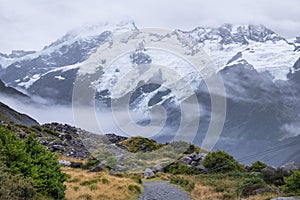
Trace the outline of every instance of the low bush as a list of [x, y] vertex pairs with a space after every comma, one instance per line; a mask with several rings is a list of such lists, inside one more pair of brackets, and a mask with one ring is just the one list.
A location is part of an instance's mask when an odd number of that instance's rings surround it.
[[210, 172], [215, 172], [213, 173], [221, 172], [240, 171], [244, 171], [243, 167], [230, 155], [223, 151], [218, 151], [214, 152], [210, 152], [205, 158], [203, 162], [203, 166], [205, 166], [209, 171]]
[[288, 177], [286, 177], [284, 178], [285, 186], [283, 187], [285, 192], [291, 192], [297, 194], [295, 195], [300, 195], [300, 172], [295, 170], [296, 171], [293, 171], [292, 175]]
[[266, 182], [265, 184], [264, 180], [259, 177], [251, 177], [253, 178], [248, 178], [243, 181], [240, 185], [238, 190], [241, 195], [241, 196], [246, 197], [252, 195], [252, 194], [254, 190], [266, 187]]
[[105, 184], [109, 184], [109, 180], [105, 178], [102, 178], [102, 183]]
[[195, 184], [192, 182], [190, 182], [190, 181], [179, 176], [171, 176], [170, 181], [172, 184], [176, 184], [180, 186], [186, 190], [186, 191], [190, 192], [195, 188]]
[[142, 190], [140, 186], [138, 185], [134, 185], [130, 184], [129, 186], [128, 184], [128, 190], [136, 192], [139, 194], [143, 193], [142, 192]]
[[23, 177], [27, 180], [31, 179], [34, 186], [35, 191], [40, 195], [44, 196], [44, 198], [64, 199], [64, 195], [65, 187], [63, 183], [67, 178], [65, 174], [60, 171], [60, 167], [57, 156], [49, 151], [37, 141], [33, 135], [28, 135], [24, 140], [18, 139], [14, 133], [0, 126], [0, 157], [4, 165], [6, 166], [9, 173], [19, 176]]
[[285, 184], [284, 179], [284, 177], [288, 177], [289, 176], [288, 172], [286, 172], [281, 169], [278, 169], [274, 171], [262, 171], [260, 176], [261, 176], [264, 181], [268, 184], [272, 184], [276, 186], [281, 186]]
[[251, 171], [254, 172], [262, 172], [260, 171], [266, 167], [268, 166], [264, 163], [260, 161], [257, 161], [255, 162], [251, 165]]
[[128, 151], [135, 153], [140, 152], [148, 152], [156, 150], [166, 145], [162, 144], [160, 144], [153, 140], [147, 138], [139, 137], [133, 137], [131, 138], [130, 138], [119, 143], [124, 146], [128, 149]]
[[182, 163], [176, 162], [177, 163], [173, 163], [165, 167], [165, 171], [170, 173], [174, 175], [181, 174], [192, 175], [199, 174], [200, 172], [200, 171], [194, 168], [188, 166]]

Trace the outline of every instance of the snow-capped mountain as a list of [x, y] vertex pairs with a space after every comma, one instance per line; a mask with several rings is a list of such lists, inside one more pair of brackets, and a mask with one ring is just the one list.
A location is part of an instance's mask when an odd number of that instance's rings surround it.
[[[152, 50], [143, 45], [144, 40], [150, 37], [153, 41], [169, 43], [173, 42], [182, 46], [183, 53], [191, 59], [203, 49], [207, 54], [224, 80], [228, 108], [224, 134], [241, 137], [251, 137], [253, 131], [263, 138], [268, 137], [264, 132], [276, 132], [276, 138], [281, 137], [286, 130], [284, 125], [291, 124], [299, 118], [296, 104], [298, 97], [297, 83], [299, 74], [298, 70], [300, 53], [299, 49], [300, 43], [299, 38], [288, 40], [262, 25], [237, 25], [225, 24], [217, 28], [205, 27], [199, 27], [189, 31], [176, 30], [165, 33], [144, 33], [138, 29], [133, 21], [116, 24], [103, 24], [72, 31], [40, 51], [34, 52], [16, 51], [9, 55], [0, 54], [0, 78], [9, 86], [26, 90], [29, 95], [37, 95], [54, 101], [58, 103], [67, 104], [71, 103], [74, 82], [78, 76], [96, 74], [100, 77], [88, 78], [91, 87], [96, 88], [98, 99], [109, 107], [111, 100], [120, 100], [130, 95], [130, 108], [139, 112], [149, 110], [155, 105], [162, 105], [174, 108], [183, 101], [188, 100], [192, 93], [181, 83], [188, 81], [196, 93], [198, 98], [203, 100], [205, 110], [209, 110], [209, 98], [205, 92], [205, 85], [199, 75], [193, 71], [190, 64], [177, 56], [161, 50]], [[145, 82], [141, 83], [137, 80], [125, 81], [126, 87], [112, 95], [112, 91], [116, 83], [126, 74], [131, 71], [140, 72], [138, 65], [149, 64], [168, 66], [181, 76], [177, 79], [162, 72], [160, 68], [140, 74]], [[102, 68], [101, 64], [106, 63], [105, 51], [118, 45], [126, 44], [137, 41], [137, 46], [133, 47], [132, 52], [125, 54], [112, 63], [109, 68]], [[114, 35], [129, 32], [128, 39], [120, 41], [111, 41]], [[178, 110], [171, 108], [168, 123], [175, 124]], [[256, 131], [249, 129], [256, 123], [266, 123], [258, 126]], [[234, 125], [241, 121], [245, 124], [241, 129]], [[173, 80], [172, 86], [165, 83], [166, 79]], [[177, 98], [174, 97], [173, 91], [177, 91]], [[289, 113], [287, 118], [283, 112]]]

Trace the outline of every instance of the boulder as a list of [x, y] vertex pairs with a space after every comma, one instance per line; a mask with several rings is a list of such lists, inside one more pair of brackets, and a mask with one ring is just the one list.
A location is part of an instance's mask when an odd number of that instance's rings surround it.
[[288, 174], [292, 174], [292, 172], [296, 170], [300, 170], [300, 165], [295, 163], [291, 163], [284, 165], [279, 168], [281, 169]]
[[193, 160], [189, 157], [183, 157], [179, 159], [179, 162], [183, 163], [187, 165], [190, 165], [192, 161]]
[[121, 172], [126, 171], [126, 167], [122, 165], [118, 164], [116, 166], [115, 164], [115, 169], [116, 171], [120, 171]]
[[188, 155], [188, 157], [192, 159], [192, 160], [196, 160], [195, 159], [198, 155], [198, 154], [194, 152], [194, 153]]
[[276, 172], [276, 168], [275, 168], [271, 166], [268, 166], [264, 168], [260, 171], [263, 173], [275, 173]]
[[112, 168], [109, 172], [110, 175], [116, 175], [118, 173], [114, 170]]
[[198, 162], [196, 161], [192, 161], [190, 165], [193, 167], [197, 166], [198, 164]]
[[54, 150], [62, 150], [63, 148], [63, 146], [61, 145], [53, 145], [52, 148], [53, 146]]
[[103, 170], [103, 166], [100, 164], [90, 170], [90, 172], [99, 172]]
[[152, 169], [153, 171], [157, 173], [164, 173], [164, 168], [159, 164], [155, 165], [152, 167]]
[[114, 134], [105, 134], [105, 135], [110, 142], [114, 144], [116, 144], [129, 138], [121, 136]]
[[256, 195], [264, 193], [271, 193], [280, 194], [280, 190], [276, 188], [260, 188], [255, 190], [251, 193], [254, 195]]
[[208, 173], [208, 169], [206, 168], [202, 165], [198, 165], [193, 168], [199, 169], [198, 170], [202, 173]]
[[154, 172], [150, 169], [148, 167], [146, 170], [145, 168], [144, 174], [144, 178], [148, 179], [149, 178], [154, 178], [155, 176]]
[[70, 166], [71, 164], [71, 162], [64, 160], [60, 160], [58, 161], [61, 166]]
[[204, 160], [204, 158], [208, 155], [205, 153], [198, 154], [194, 152], [194, 153], [188, 155], [187, 157], [191, 158], [193, 161], [199, 162]]

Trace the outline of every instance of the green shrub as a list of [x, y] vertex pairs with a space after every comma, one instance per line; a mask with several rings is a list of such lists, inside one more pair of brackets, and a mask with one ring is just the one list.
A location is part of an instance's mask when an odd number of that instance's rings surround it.
[[78, 191], [79, 190], [79, 186], [73, 186], [73, 190], [76, 191]]
[[[100, 162], [99, 160], [92, 157], [89, 157], [86, 163], [83, 165], [82, 166], [83, 169], [91, 169], [98, 165]], [[72, 167], [74, 167], [73, 165]], [[76, 166], [75, 168], [77, 168]]]
[[295, 170], [291, 176], [287, 177], [284, 178], [285, 186], [283, 187], [285, 192], [291, 192], [297, 194], [295, 195], [300, 195], [300, 172]]
[[89, 180], [81, 182], [80, 185], [84, 186], [88, 186], [99, 182], [99, 180], [97, 179], [91, 179], [93, 180]]
[[68, 182], [73, 183], [80, 182], [80, 178], [76, 177], [76, 178], [68, 180]]
[[136, 182], [136, 183], [141, 184], [142, 184], [142, 180], [140, 176], [136, 175], [135, 175], [130, 178]]
[[58, 137], [60, 134], [60, 133], [52, 130], [48, 128], [44, 128], [43, 131], [48, 134], [51, 135], [56, 136], [54, 137]]
[[102, 183], [105, 184], [109, 184], [109, 180], [105, 178], [102, 178]]
[[19, 175], [15, 175], [9, 172], [9, 170], [0, 160], [0, 199], [30, 199], [34, 198], [37, 194], [36, 190], [34, 186], [33, 180], [29, 178], [25, 178]]
[[136, 192], [139, 194], [143, 193], [142, 192], [142, 190], [140, 186], [138, 185], [134, 185], [130, 184], [129, 186], [128, 184], [128, 190]]
[[80, 195], [78, 198], [78, 200], [92, 200], [92, 198], [93, 200], [92, 195], [88, 194], [82, 194], [84, 195]]
[[111, 157], [108, 157], [106, 161], [107, 161], [106, 165], [111, 168], [114, 168], [118, 162], [116, 158], [113, 156], [109, 156]]
[[190, 192], [195, 188], [195, 184], [192, 182], [191, 182], [188, 180], [178, 176], [171, 176], [170, 181], [170, 183], [179, 185], [179, 186], [183, 187], [186, 191]]
[[128, 149], [128, 151], [135, 153], [140, 152], [148, 152], [156, 150], [165, 145], [157, 143], [155, 140], [147, 139], [149, 138], [137, 137], [134, 137], [130, 138], [119, 143], [124, 146]]
[[181, 174], [192, 175], [199, 174], [200, 172], [200, 171], [194, 168], [188, 166], [182, 163], [176, 162], [177, 163], [173, 163], [165, 167], [165, 171], [170, 173], [174, 175]]
[[99, 189], [99, 187], [97, 185], [93, 184], [88, 186], [91, 191]]
[[236, 198], [235, 194], [227, 193], [223, 194], [222, 193], [221, 198], [223, 200], [235, 200]]
[[252, 195], [253, 191], [260, 188], [264, 188], [266, 185], [266, 184], [263, 179], [262, 179], [259, 177], [251, 177], [253, 178], [248, 178], [243, 181], [240, 185], [238, 190], [241, 195], [241, 196], [246, 197]]
[[184, 153], [185, 154], [190, 154], [195, 152], [198, 153], [200, 152], [200, 148], [196, 146], [193, 144], [189, 144], [188, 147]]
[[257, 161], [255, 162], [251, 165], [251, 171], [254, 172], [262, 172], [260, 171], [266, 167], [268, 166], [264, 163], [259, 161]]
[[217, 151], [215, 152], [210, 152], [205, 158], [203, 162], [203, 166], [205, 166], [209, 171], [210, 172], [222, 172], [239, 171], [243, 171], [243, 169], [241, 165], [230, 155], [223, 151]]
[[138, 192], [137, 193], [141, 194], [142, 192], [142, 190], [140, 186], [138, 185], [134, 185], [134, 189]]
[[63, 183], [66, 179], [66, 175], [60, 171], [60, 167], [57, 156], [47, 150], [35, 139], [33, 135], [28, 135], [24, 141], [16, 137], [14, 133], [6, 129], [1, 127], [0, 130], [0, 157], [2, 158], [4, 165], [6, 165], [10, 173], [22, 176], [26, 178], [32, 179], [36, 190], [40, 195], [45, 196], [51, 197], [55, 199], [64, 199], [64, 195], [65, 187]]
[[262, 171], [260, 176], [262, 177], [264, 181], [268, 184], [272, 184], [276, 186], [281, 186], [285, 184], [284, 179], [284, 177], [288, 177], [289, 176], [288, 172], [286, 172], [281, 169], [278, 169], [274, 171]]

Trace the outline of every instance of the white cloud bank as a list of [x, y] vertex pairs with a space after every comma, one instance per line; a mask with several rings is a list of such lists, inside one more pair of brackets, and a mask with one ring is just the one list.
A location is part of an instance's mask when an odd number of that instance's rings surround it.
[[8, 53], [13, 49], [30, 49], [39, 50], [44, 46], [57, 39], [71, 29], [88, 23], [91, 24], [108, 21], [120, 21], [125, 18], [133, 19], [139, 27], [151, 27], [191, 29], [197, 26], [217, 26], [223, 23], [248, 24], [263, 24], [280, 34], [287, 37], [291, 37], [300, 36], [300, 11], [300, 0], [287, 0], [283, 1], [279, 0], [229, 0], [225, 1], [213, 0], [206, 1], [200, 0], [170, 1], [172, 0], [146, 0], [142, 1], [136, 0], [88, 0], [84, 1], [80, 0], [54, 0], [50, 1], [44, 0], [28, 0], [24, 1], [20, 0], [0, 0], [0, 52]]

